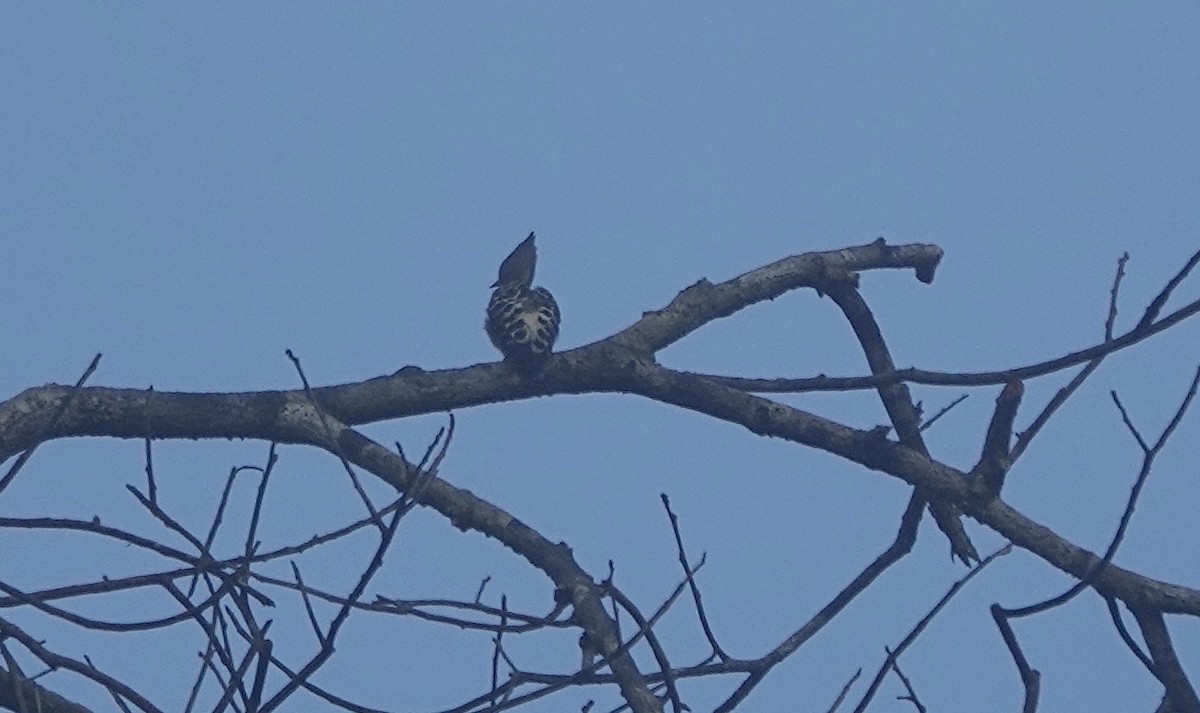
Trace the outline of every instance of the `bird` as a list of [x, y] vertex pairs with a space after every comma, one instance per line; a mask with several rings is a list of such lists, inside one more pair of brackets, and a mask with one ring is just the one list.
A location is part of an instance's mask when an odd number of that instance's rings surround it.
[[506, 361], [524, 375], [533, 375], [540, 371], [549, 357], [559, 333], [561, 317], [558, 305], [549, 291], [542, 287], [532, 286], [536, 262], [535, 234], [531, 232], [502, 262], [486, 312], [485, 329], [492, 343], [503, 355]]

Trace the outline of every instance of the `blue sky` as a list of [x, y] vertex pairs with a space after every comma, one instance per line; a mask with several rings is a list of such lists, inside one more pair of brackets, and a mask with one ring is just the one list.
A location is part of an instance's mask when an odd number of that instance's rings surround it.
[[[725, 4], [219, 4], [8, 4], [0, 8], [0, 394], [75, 379], [96, 351], [105, 355], [93, 385], [204, 391], [292, 388], [299, 382], [283, 351], [292, 348], [315, 384], [361, 381], [412, 364], [433, 370], [497, 359], [481, 325], [497, 264], [531, 229], [539, 232], [539, 283], [553, 290], [564, 312], [561, 349], [607, 337], [703, 276], [718, 281], [792, 254], [872, 241], [937, 243], [947, 254], [932, 286], [901, 272], [865, 274], [862, 285], [901, 366], [971, 371], [1027, 364], [1098, 341], [1117, 257], [1131, 252], [1120, 324], [1128, 329], [1160, 286], [1200, 245], [1200, 9], [1189, 3], [859, 5]], [[569, 545], [597, 578], [614, 559], [620, 584], [650, 609], [679, 576], [658, 493], [670, 494], [694, 550], [710, 555], [702, 580], [716, 630], [731, 653], [755, 657], [790, 633], [890, 541], [908, 492], [893, 480], [690, 413], [623, 395], [551, 397], [465, 409], [443, 474]], [[1164, 425], [1197, 363], [1197, 326], [1189, 323], [1109, 362], [1046, 431], [1009, 479], [1008, 502], [1082, 545], [1104, 549], [1140, 458], [1108, 398], [1115, 388], [1147, 433]], [[927, 522], [914, 553], [762, 686], [743, 710], [824, 710], [856, 667], [873, 667], [961, 572], [948, 561], [945, 543]], [[1017, 606], [1057, 592], [1068, 580], [1020, 552], [995, 564], [948, 609], [903, 662], [930, 710], [1016, 708], [1020, 688], [986, 611], [992, 601]], [[491, 654], [485, 637], [364, 616], [319, 682], [371, 705], [413, 711], [441, 709], [481, 692]], [[739, 375], [863, 374], [866, 365], [832, 302], [801, 291], [706, 327], [659, 355], [668, 366]], [[1017, 625], [1028, 655], [1043, 672], [1043, 710], [1151, 710], [1159, 688], [1118, 641], [1097, 598], [1084, 594], [1067, 607]], [[500, 546], [421, 512], [407, 525], [380, 594], [471, 598], [482, 577], [527, 611], [546, 608], [550, 587]], [[47, 444], [5, 496], [8, 514], [101, 516], [155, 533], [121, 486], [142, 481], [140, 442], [81, 441]], [[1151, 575], [1195, 585], [1195, 413], [1162, 456], [1118, 562]], [[359, 513], [336, 462], [295, 447], [283, 449], [269, 538], [279, 545]], [[160, 483], [183, 519], [203, 528], [229, 466], [263, 461], [265, 444], [160, 444]], [[30, 588], [123, 571], [122, 552], [95, 552], [81, 541], [4, 532], [2, 578]], [[959, 468], [973, 465], [996, 390], [982, 389], [928, 434], [934, 456]], [[28, 617], [50, 643], [119, 671], [136, 669], [150, 647], [84, 638]], [[194, 666], [195, 639], [154, 637], [165, 672], [147, 691], [165, 710], [179, 704]], [[862, 428], [886, 419], [873, 394], [781, 397], [785, 401]], [[367, 434], [419, 451], [444, 416], [370, 425]], [[662, 624], [682, 664], [705, 653], [683, 606]], [[559, 668], [575, 637], [511, 645], [530, 667]], [[1070, 377], [1031, 382], [1018, 428]], [[730, 680], [683, 690], [695, 710], [708, 709], [736, 684]], [[1196, 623], [1169, 621], [1192, 670], [1200, 658]], [[104, 695], [59, 674], [44, 682], [104, 710]], [[600, 691], [571, 690], [535, 710], [576, 709]], [[915, 388], [930, 412], [963, 393], [957, 388]], [[303, 566], [337, 586], [341, 555]], [[137, 615], [140, 602], [94, 604], [116, 618]], [[904, 710], [890, 681], [873, 710]], [[1003, 543], [969, 522], [981, 550]], [[294, 646], [312, 645], [298, 626]]]

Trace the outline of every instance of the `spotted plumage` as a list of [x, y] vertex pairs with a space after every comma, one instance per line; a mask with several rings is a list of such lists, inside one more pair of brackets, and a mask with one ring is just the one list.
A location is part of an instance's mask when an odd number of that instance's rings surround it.
[[526, 374], [534, 373], [542, 367], [550, 355], [559, 331], [560, 313], [555, 299], [545, 288], [531, 286], [536, 265], [536, 251], [533, 232], [501, 263], [498, 280], [492, 285], [494, 291], [489, 302], [485, 327], [490, 340], [502, 353], [507, 361]]

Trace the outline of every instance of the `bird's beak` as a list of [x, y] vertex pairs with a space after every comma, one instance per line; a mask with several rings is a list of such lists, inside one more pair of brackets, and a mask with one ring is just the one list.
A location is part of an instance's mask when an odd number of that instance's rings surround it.
[[495, 281], [490, 287], [494, 289], [500, 285], [500, 280]]

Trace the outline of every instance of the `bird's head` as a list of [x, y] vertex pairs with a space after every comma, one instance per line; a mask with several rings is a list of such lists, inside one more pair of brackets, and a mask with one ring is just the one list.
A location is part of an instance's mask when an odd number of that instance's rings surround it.
[[535, 236], [532, 231], [528, 237], [517, 246], [505, 259], [501, 264], [497, 281], [491, 286], [495, 288], [503, 285], [514, 284], [519, 284], [527, 288], [531, 286], [536, 265], [536, 248], [534, 242]]

